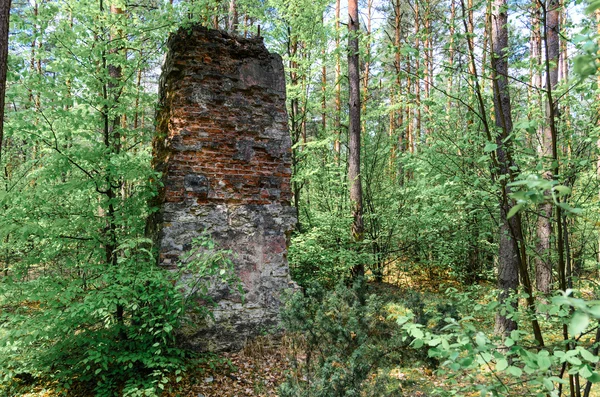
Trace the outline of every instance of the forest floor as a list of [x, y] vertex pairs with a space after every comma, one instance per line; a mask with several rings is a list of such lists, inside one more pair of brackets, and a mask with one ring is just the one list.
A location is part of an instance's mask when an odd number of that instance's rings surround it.
[[[278, 387], [289, 377], [302, 381], [302, 371], [297, 367], [305, 361], [304, 352], [297, 341], [291, 334], [278, 337], [263, 336], [256, 339], [240, 352], [223, 354], [212, 364], [202, 364], [189, 373], [186, 377], [168, 397], [265, 397], [278, 396]], [[391, 396], [418, 397], [428, 397], [439, 396], [442, 389], [445, 395], [457, 395], [469, 397], [481, 396], [479, 392], [475, 390], [473, 382], [484, 385], [489, 381], [490, 372], [485, 368], [481, 368], [480, 377], [462, 377], [459, 370], [453, 377], [436, 372], [433, 365], [421, 356], [416, 356], [408, 348], [407, 359], [396, 367], [387, 369], [385, 376], [389, 377], [394, 385]], [[446, 274], [427, 271], [413, 273], [399, 272], [386, 278], [384, 283], [369, 283], [370, 290], [385, 301], [403, 307], [410, 305], [410, 300], [417, 296], [417, 305], [424, 305], [426, 310], [447, 306], [447, 297], [445, 293], [448, 288], [462, 289], [459, 283]], [[511, 387], [506, 396], [522, 396], [529, 395], [525, 388], [521, 389], [520, 381], [502, 373], [503, 382]], [[481, 282], [479, 286], [480, 302], [473, 301], [472, 304], [485, 303], [485, 296], [495, 288], [491, 283]], [[475, 319], [483, 332], [488, 333], [493, 329], [494, 317], [482, 318]], [[600, 396], [596, 390], [589, 395], [595, 397]], [[561, 335], [548, 335], [560, 339]]]
[[[172, 382], [162, 396], [168, 397], [269, 397], [278, 396], [278, 387], [289, 377], [301, 381], [305, 380], [301, 368], [306, 359], [304, 347], [301, 340], [293, 335], [263, 335], [248, 343], [242, 351], [217, 355], [208, 358], [204, 357], [195, 364], [190, 366], [188, 371], [179, 382]], [[408, 350], [407, 358], [396, 367], [388, 368], [385, 374], [394, 385], [392, 396], [429, 397], [438, 396], [441, 389], [452, 394], [453, 390], [462, 396], [480, 396], [479, 392], [473, 391], [465, 394], [464, 390], [473, 390], [472, 381], [486, 383], [486, 378], [461, 378], [460, 374], [453, 378], [435, 372], [430, 362]], [[447, 305], [445, 291], [451, 287], [461, 289], [458, 283], [446, 274], [432, 272], [410, 273], [401, 272], [389, 277], [382, 283], [369, 283], [369, 290], [385, 301], [406, 308], [413, 304], [422, 305], [428, 309]], [[477, 318], [478, 325], [485, 333], [493, 328], [493, 315], [492, 318]], [[479, 285], [481, 294], [481, 298], [493, 290], [493, 285], [484, 282]], [[510, 396], [520, 395], [515, 379], [506, 378], [506, 384], [512, 384]], [[27, 397], [52, 397], [52, 393], [27, 394]], [[482, 376], [489, 376], [485, 369], [482, 369]], [[600, 395], [592, 393], [591, 396], [598, 397]]]
[[[278, 396], [277, 390], [280, 384], [285, 380], [286, 376], [295, 376], [294, 357], [301, 360], [302, 357], [295, 356], [294, 348], [287, 344], [286, 337], [274, 339], [262, 337], [240, 352], [223, 354], [216, 365], [202, 364], [188, 374], [180, 383], [179, 387], [164, 395], [170, 397], [271, 397]], [[435, 385], [439, 386], [439, 381], [429, 368], [421, 367], [396, 369], [389, 374], [396, 379], [402, 388], [402, 396], [427, 397], [431, 395], [428, 391]]]
[[[287, 376], [299, 376], [296, 365], [304, 360], [302, 349], [297, 348], [297, 343], [291, 335], [281, 336], [261, 336], [250, 343], [241, 352], [231, 353], [223, 353], [217, 360], [200, 364], [186, 376], [174, 390], [165, 395], [169, 397], [265, 397], [278, 396], [277, 389]], [[442, 295], [446, 287], [452, 286], [456, 283], [444, 275], [435, 273], [408, 274], [400, 273], [386, 278], [385, 283], [370, 283], [370, 287], [374, 293], [391, 302], [402, 300], [407, 291], [418, 291], [434, 298]], [[404, 367], [394, 369], [387, 374], [394, 379], [402, 396], [428, 397], [434, 388], [442, 386], [444, 380], [434, 375], [433, 371], [424, 364], [412, 362]]]
[[[179, 382], [174, 381], [166, 387], [163, 396], [168, 397], [245, 397], [256, 396], [267, 397], [278, 396], [278, 387], [290, 376], [302, 381], [302, 371], [298, 368], [306, 359], [302, 344], [294, 335], [261, 335], [246, 345], [244, 349], [238, 352], [223, 353], [212, 357], [203, 357], [193, 364]], [[398, 274], [387, 278], [385, 283], [370, 283], [371, 292], [381, 297], [387, 302], [401, 301], [408, 291], [419, 291], [434, 296], [441, 295], [444, 289], [439, 287], [452, 281], [438, 274]], [[435, 386], [440, 386], [440, 381], [427, 366], [412, 362], [404, 368], [396, 368], [389, 372], [402, 396], [428, 397]], [[21, 395], [25, 397], [57, 397], [50, 387], [41, 385], [37, 390]]]
[[193, 397], [266, 396], [264, 397], [277, 396], [277, 388], [283, 381], [287, 373], [292, 370], [291, 351], [287, 345], [288, 339], [284, 337], [270, 337], [262, 336], [249, 343], [242, 351], [233, 353], [223, 353], [213, 360], [201, 363], [195, 368], [188, 372], [176, 389], [165, 395], [169, 397], [185, 396]]

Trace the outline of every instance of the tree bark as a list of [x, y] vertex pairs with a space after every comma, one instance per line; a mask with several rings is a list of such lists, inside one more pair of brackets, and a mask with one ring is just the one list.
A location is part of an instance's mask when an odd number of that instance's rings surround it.
[[[542, 57], [541, 34], [541, 23], [540, 6], [538, 1], [534, 1], [531, 7], [531, 21], [530, 44], [530, 86], [528, 89], [528, 99], [531, 106], [529, 118], [534, 119], [538, 117], [537, 110], [542, 108], [542, 102], [540, 93], [542, 86]], [[530, 141], [530, 147], [538, 152], [541, 150], [542, 132], [540, 127], [536, 136], [528, 137], [528, 141]]]
[[[597, 178], [600, 182], [600, 137], [596, 143], [598, 152], [597, 165]], [[600, 9], [595, 11], [597, 33], [600, 37]], [[598, 255], [597, 259], [600, 264], [600, 231], [599, 229], [598, 242]], [[597, 112], [600, 117], [600, 91], [597, 95], [598, 105]], [[597, 82], [600, 88], [600, 72], [597, 75]], [[600, 126], [600, 118], [599, 116], [597, 123], [598, 126]], [[600, 201], [600, 189], [597, 195]], [[600, 45], [600, 38], [598, 44]]]
[[[415, 87], [415, 115], [414, 119], [415, 125], [413, 134], [409, 138], [410, 142], [409, 142], [411, 153], [416, 153], [417, 149], [417, 142], [419, 142], [421, 137], [421, 82], [419, 77], [415, 77], [414, 81]], [[417, 50], [418, 54], [415, 59], [415, 73], [420, 77], [420, 70], [421, 66], [420, 59], [421, 55], [420, 51], [420, 17], [419, 0], [415, 0], [415, 13], [414, 48]]]
[[[322, 93], [321, 104], [321, 114], [322, 134], [323, 138], [325, 136], [327, 127], [327, 118], [326, 114], [327, 106], [327, 76], [326, 59], [327, 53], [325, 45], [322, 50], [322, 57], [321, 80], [321, 89]], [[323, 25], [325, 21], [325, 15], [323, 14], [322, 21]]]
[[[548, 202], [540, 205], [537, 226], [537, 252], [538, 256], [535, 261], [537, 290], [547, 295], [551, 290], [552, 270], [551, 247], [550, 241], [552, 234], [552, 203]], [[559, 36], [559, 3], [555, 0], [550, 0], [547, 6], [545, 18], [546, 69], [546, 92], [556, 89], [558, 81], [560, 43]], [[546, 164], [552, 163], [557, 155], [553, 149], [556, 145], [553, 129], [556, 106], [549, 97], [546, 102], [545, 116], [546, 120], [541, 138], [540, 153]], [[544, 172], [544, 179], [550, 180], [554, 178], [552, 170]]]
[[237, 7], [236, 0], [230, 0], [229, 9], [228, 21], [228, 25], [227, 29], [229, 33], [236, 33], [238, 27], [239, 21]]
[[[506, 0], [494, 0], [492, 8], [492, 35], [491, 39], [492, 47], [492, 67], [495, 74], [493, 96], [495, 119], [496, 126], [499, 131], [496, 135], [498, 170], [499, 176], [506, 176], [501, 180], [500, 227], [498, 272], [498, 286], [500, 290], [499, 303], [505, 303], [510, 294], [517, 291], [519, 280], [519, 256], [518, 243], [515, 238], [516, 218], [508, 219], [508, 214], [512, 207], [511, 201], [508, 196], [507, 177], [510, 173], [511, 162], [508, 156], [505, 139], [509, 136], [513, 128], [511, 103], [508, 88], [508, 64], [507, 60], [508, 38]], [[495, 333], [503, 335], [507, 335], [518, 327], [516, 322], [498, 311], [495, 321]]]
[[[453, 87], [454, 66], [455, 48], [455, 17], [456, 13], [455, 10], [456, 6], [455, 4], [455, 0], [451, 0], [450, 15], [450, 20], [449, 31], [450, 35], [449, 39], [448, 60], [449, 69], [447, 89], [448, 93], [452, 93]], [[450, 111], [452, 107], [452, 98], [448, 97], [447, 101], [446, 112], [446, 118], [449, 119], [450, 115]]]
[[335, 124], [335, 132], [336, 136], [334, 142], [334, 151], [336, 160], [339, 164], [341, 149], [340, 136], [341, 138], [341, 122], [340, 118], [341, 110], [341, 62], [339, 48], [340, 50], [340, 13], [341, 7], [340, 0], [336, 0], [335, 19], [335, 30], [336, 54], [335, 77], [335, 118], [334, 116]]
[[427, 141], [429, 134], [429, 123], [431, 120], [431, 116], [429, 102], [431, 85], [433, 81], [432, 78], [433, 61], [432, 44], [431, 11], [431, 5], [429, 1], [426, 4], [424, 19], [425, 21], [424, 61], [424, 94], [425, 102], [424, 100], [425, 126], [423, 132], [424, 137], [423, 142]]
[[4, 124], [5, 114], [4, 110], [5, 106], [6, 84], [7, 76], [8, 54], [9, 25], [11, 2], [11, 0], [0, 0], [0, 160], [1, 162], [4, 136]]
[[[299, 102], [297, 97], [293, 97], [290, 102], [290, 111], [289, 115], [293, 149], [291, 158], [292, 162], [292, 170], [296, 175], [299, 165], [299, 150], [295, 145], [300, 141], [301, 135], [301, 126], [299, 114]], [[292, 35], [291, 28], [288, 27], [288, 51], [289, 63], [288, 67], [291, 86], [297, 87], [299, 85], [298, 66], [299, 66], [297, 61], [299, 44], [295, 36]], [[293, 180], [292, 185], [294, 206], [299, 209], [302, 185], [301, 182]], [[298, 216], [296, 226], [296, 230], [301, 230], [302, 225]]]
[[[362, 107], [363, 117], [366, 113], [366, 109], [368, 97], [370, 70], [371, 42], [372, 20], [372, 12], [373, 0], [367, 0], [367, 21], [365, 47], [364, 72], [363, 79], [363, 86]], [[361, 126], [363, 133], [366, 133], [366, 121], [364, 116], [362, 119], [362, 126]]]
[[[359, 66], [359, 50], [358, 39], [359, 27], [358, 0], [349, 0], [348, 5], [348, 29], [349, 33], [348, 44], [348, 68], [349, 90], [349, 158], [348, 179], [350, 186], [350, 198], [353, 218], [352, 229], [352, 237], [355, 242], [360, 242], [363, 238], [364, 228], [362, 214], [362, 190], [360, 169], [361, 119], [360, 79]], [[364, 264], [357, 264], [352, 270], [353, 276], [358, 277], [364, 275]]]
[[[110, 162], [112, 155], [118, 155], [121, 149], [121, 136], [120, 132], [121, 122], [121, 116], [117, 114], [110, 118], [110, 108], [116, 106], [120, 99], [120, 88], [122, 76], [122, 66], [109, 63], [107, 59], [107, 54], [103, 50], [102, 57], [102, 62], [108, 73], [108, 78], [102, 86], [102, 94], [105, 104], [102, 109], [103, 127], [103, 142], [106, 149], [107, 162]], [[117, 230], [117, 209], [115, 202], [120, 188], [118, 179], [110, 167], [106, 167], [104, 178], [107, 187], [104, 193], [107, 204], [105, 233], [105, 252], [107, 265], [117, 267], [118, 263], [117, 249], [118, 243]], [[124, 322], [124, 308], [123, 304], [117, 304], [115, 315], [120, 328], [119, 333], [121, 339], [127, 339], [123, 326]], [[109, 10], [111, 14], [116, 15], [123, 14], [123, 9], [111, 5]], [[107, 39], [111, 42], [115, 42], [121, 32], [111, 30], [110, 35]], [[101, 14], [105, 11], [103, 0], [101, 0], [99, 6]], [[114, 54], [119, 52], [120, 48], [111, 48], [108, 52]]]
[[[398, 129], [402, 127], [404, 110], [399, 105], [397, 110], [395, 107], [396, 103], [401, 104], [401, 93], [402, 89], [401, 78], [401, 55], [400, 51], [401, 33], [401, 20], [402, 16], [400, 4], [400, 0], [393, 1], [394, 19], [394, 69], [396, 86], [391, 88], [390, 103], [393, 109], [390, 113], [389, 126], [389, 134], [390, 138], [394, 137]], [[396, 146], [391, 139], [390, 170], [395, 170], [391, 173], [395, 176], [396, 152]], [[401, 131], [398, 135], [398, 142], [397, 149], [400, 153], [403, 149], [403, 134]], [[394, 94], [397, 89], [397, 95]]]

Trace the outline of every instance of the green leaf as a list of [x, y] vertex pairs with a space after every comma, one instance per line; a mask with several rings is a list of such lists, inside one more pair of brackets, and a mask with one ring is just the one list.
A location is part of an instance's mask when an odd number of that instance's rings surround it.
[[515, 341], [521, 340], [520, 339], [520, 334], [518, 330], [512, 330], [510, 334], [510, 338]]
[[542, 370], [546, 370], [550, 368], [551, 366], [551, 361], [549, 357], [545, 355], [538, 355], [537, 359], [537, 363], [538, 367]]
[[587, 379], [594, 375], [589, 365], [583, 365], [578, 371], [580, 375]]
[[558, 196], [561, 197], [567, 195], [571, 193], [571, 189], [566, 186], [560, 185], [556, 185], [558, 186], [554, 186], [553, 189], [554, 191], [558, 192]]
[[544, 378], [542, 382], [543, 382], [544, 387], [549, 391], [551, 391], [554, 389], [554, 385], [552, 381], [553, 380], [547, 379], [549, 378]]
[[507, 215], [507, 219], [509, 219], [513, 217], [515, 215], [523, 208], [523, 204], [516, 204], [510, 209]]
[[498, 145], [495, 143], [487, 143], [484, 148], [484, 152], [488, 153], [494, 151], [498, 149]]
[[599, 374], [595, 371], [594, 371], [591, 376], [587, 378], [588, 380], [589, 381], [593, 383], [599, 383], [600, 381], [600, 374]]
[[600, 305], [595, 305], [588, 308], [588, 313], [595, 318], [600, 318]]
[[498, 359], [496, 363], [496, 370], [499, 371], [504, 371], [509, 366], [507, 360], [503, 358], [499, 359]]
[[421, 339], [424, 337], [424, 333], [423, 332], [420, 328], [416, 327], [414, 327], [410, 329], [409, 332], [411, 336], [417, 339]]
[[590, 352], [584, 348], [583, 347], [580, 351], [579, 349], [580, 355], [581, 353], [582, 358], [589, 362], [596, 363], [599, 361], [599, 357]]
[[508, 373], [516, 377], [520, 377], [521, 376], [523, 372], [521, 369], [521, 368], [514, 366], [509, 366], [507, 370]]
[[476, 334], [475, 341], [478, 346], [485, 346], [487, 342], [487, 338], [485, 336], [482, 332], [479, 332]]
[[568, 330], [571, 335], [578, 335], [582, 333], [588, 326], [590, 321], [589, 316], [585, 313], [577, 311], [573, 316], [569, 324]]

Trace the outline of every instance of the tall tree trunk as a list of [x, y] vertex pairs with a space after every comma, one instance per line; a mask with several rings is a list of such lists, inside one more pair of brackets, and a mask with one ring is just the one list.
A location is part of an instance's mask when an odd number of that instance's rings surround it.
[[430, 92], [432, 81], [432, 42], [431, 19], [431, 5], [428, 0], [426, 4], [424, 19], [425, 21], [425, 32], [424, 53], [425, 57], [424, 64], [424, 99], [425, 97], [424, 105], [425, 121], [425, 126], [423, 131], [424, 137], [423, 141], [427, 141], [429, 134], [429, 129], [428, 125], [431, 120], [430, 108], [429, 103]]
[[405, 110], [405, 117], [406, 123], [404, 145], [403, 149], [408, 151], [412, 153], [413, 149], [412, 142], [414, 118], [413, 115], [413, 104], [411, 98], [413, 84], [412, 71], [412, 59], [409, 55], [406, 60], [407, 79], [405, 91], [406, 97], [407, 98]]
[[340, 19], [341, 5], [340, 0], [336, 0], [335, 19], [335, 32], [336, 54], [335, 77], [335, 132], [336, 136], [334, 142], [334, 151], [336, 159], [339, 165], [341, 149], [341, 119], [341, 58], [339, 48], [340, 50], [340, 38], [341, 34], [340, 29]]
[[[307, 140], [307, 124], [306, 122], [308, 93], [307, 92], [306, 73], [302, 73], [300, 79], [301, 92], [303, 93], [302, 103], [300, 116], [301, 124], [300, 122], [302, 141], [303, 145], [300, 149], [302, 152], [306, 146]], [[299, 45], [300, 57], [303, 62], [301, 63], [306, 64], [307, 60], [306, 42], [300, 42]], [[306, 183], [308, 184], [308, 180]]]
[[[537, 224], [537, 241], [536, 276], [537, 289], [547, 295], [551, 290], [552, 268], [551, 250], [552, 222], [552, 203], [548, 202], [540, 205]], [[546, 80], [546, 92], [549, 93], [556, 88], [558, 81], [560, 43], [559, 38], [559, 5], [557, 0], [550, 0], [547, 6], [545, 18], [545, 24]], [[556, 104], [552, 103], [551, 95], [547, 95], [545, 117], [546, 121], [544, 126], [539, 153], [546, 164], [553, 168], [552, 163], [557, 155], [554, 148], [556, 146], [554, 128], [554, 117], [556, 113]], [[544, 174], [544, 178], [551, 181], [554, 177], [552, 171], [548, 170]]]
[[[291, 100], [289, 117], [290, 121], [290, 126], [292, 138], [292, 170], [296, 175], [299, 167], [299, 149], [295, 146], [301, 140], [301, 128], [299, 114], [299, 102], [297, 96], [293, 96]], [[299, 86], [298, 65], [297, 61], [299, 44], [297, 39], [291, 34], [291, 28], [288, 27], [288, 50], [289, 64], [288, 66], [291, 85], [295, 87]], [[301, 182], [294, 180], [292, 183], [294, 206], [299, 209], [302, 184]], [[301, 224], [299, 218], [297, 218], [296, 229], [301, 231]]]
[[[449, 70], [447, 90], [451, 95], [453, 86], [453, 79], [454, 73], [453, 69], [454, 65], [455, 47], [455, 21], [456, 9], [455, 0], [450, 0], [450, 22], [449, 31], [450, 35], [449, 39], [448, 60]], [[447, 119], [449, 118], [450, 110], [452, 107], [452, 99], [448, 96], [446, 110], [446, 115]]]
[[[321, 104], [321, 118], [322, 136], [325, 137], [327, 124], [326, 109], [327, 111], [327, 79], [326, 56], [327, 56], [326, 45], [324, 45], [322, 51], [322, 57], [321, 80], [321, 89], [322, 93]], [[325, 14], [323, 14], [322, 20], [323, 25], [325, 21]]]
[[[568, 22], [568, 17], [567, 10], [564, 4], [566, 0], [560, 0], [560, 14], [559, 23], [561, 31], [559, 36], [560, 44], [560, 66], [559, 81], [566, 83], [568, 83], [569, 77], [568, 46], [568, 42], [569, 38], [567, 30]], [[564, 135], [567, 140], [565, 147], [565, 155], [570, 156], [572, 152], [572, 139], [570, 139], [571, 133], [571, 118], [570, 107], [567, 100], [562, 107], [562, 111], [559, 112], [560, 116], [564, 123], [565, 131]]]
[[362, 108], [362, 114], [363, 114], [361, 127], [364, 134], [366, 132], [366, 119], [364, 116], [366, 113], [366, 109], [368, 98], [370, 71], [371, 44], [372, 16], [372, 10], [373, 0], [367, 0], [367, 25], [366, 29], [365, 52], [364, 66], [363, 85]]
[[566, 29], [568, 18], [567, 10], [564, 5], [565, 1], [561, 0], [560, 2], [559, 21], [560, 28], [562, 31], [559, 36], [560, 46], [560, 71], [559, 80], [567, 82], [569, 77], [568, 68], [568, 54], [567, 47], [568, 37], [568, 33]]
[[236, 33], [239, 22], [236, 0], [230, 0], [229, 8], [228, 21], [228, 25], [227, 29], [229, 33]]
[[[516, 293], [519, 281], [519, 254], [518, 243], [515, 238], [516, 218], [508, 219], [508, 214], [512, 207], [512, 200], [508, 197], [507, 182], [511, 164], [507, 150], [508, 141], [504, 140], [511, 134], [513, 126], [507, 76], [508, 72], [507, 52], [508, 48], [507, 9], [506, 0], [493, 0], [492, 13], [492, 35], [491, 39], [492, 47], [492, 68], [495, 75], [493, 95], [495, 122], [497, 128], [496, 141], [497, 148], [496, 153], [499, 169], [498, 174], [505, 177], [501, 180], [500, 227], [498, 273], [498, 286], [500, 290], [499, 303], [504, 304], [511, 293]], [[507, 335], [518, 327], [516, 322], [498, 311], [495, 321], [495, 333], [502, 335]]]
[[[349, 154], [348, 181], [350, 185], [350, 198], [352, 209], [353, 220], [352, 227], [352, 237], [355, 242], [360, 242], [363, 238], [364, 228], [362, 214], [362, 191], [360, 167], [361, 132], [361, 110], [360, 87], [359, 58], [359, 47], [358, 43], [359, 25], [358, 0], [349, 0], [348, 5], [348, 12], [349, 16], [348, 21], [348, 68], [349, 90]], [[357, 264], [352, 270], [353, 276], [358, 277], [364, 275], [364, 264]]]
[[[598, 115], [597, 124], [600, 128], [600, 69], [597, 73], [597, 80], [598, 86], [597, 101], [598, 107], [597, 111]], [[597, 144], [598, 155], [597, 164], [597, 178], [600, 182], [600, 137], [599, 137], [596, 144]], [[595, 12], [597, 33], [600, 37], [600, 9], [597, 9]], [[599, 229], [598, 244], [598, 257], [597, 259], [600, 264], [600, 231]], [[600, 201], [600, 189], [597, 195]], [[600, 38], [599, 40], [598, 45], [600, 45]]]
[[[492, 84], [496, 131], [492, 131], [488, 118], [475, 60], [475, 53], [472, 41], [467, 40], [469, 63], [469, 67], [473, 74], [474, 92], [483, 129], [489, 142], [494, 141], [497, 147], [495, 152], [490, 153], [492, 164], [492, 181], [500, 184], [500, 224], [498, 272], [499, 303], [506, 303], [508, 295], [517, 289], [520, 275], [526, 293], [529, 295], [527, 302], [528, 308], [532, 311], [534, 304], [531, 285], [526, 265], [527, 254], [522, 231], [521, 215], [517, 212], [509, 221], [508, 216], [515, 203], [509, 198], [508, 182], [514, 180], [516, 165], [512, 159], [510, 134], [512, 130], [511, 104], [508, 88], [508, 74], [507, 51], [508, 47], [507, 12], [506, 0], [495, 0], [490, 14], [491, 36], [490, 40], [492, 67]], [[517, 324], [500, 310], [496, 316], [495, 332], [506, 336]], [[532, 323], [535, 339], [541, 347], [544, 343], [539, 324], [534, 316]], [[470, 31], [464, 0], [460, 0], [465, 31]]]
[[7, 73], [8, 55], [9, 23], [10, 16], [11, 0], [2, 0], [0, 3], [0, 160], [1, 162], [4, 134], [5, 102]]
[[[36, 23], [33, 23], [32, 30], [33, 36], [31, 44], [30, 59], [30, 70], [33, 74], [36, 70], [36, 59], [37, 37], [37, 30], [38, 28]], [[29, 96], [29, 101], [32, 106], [35, 106], [35, 101], [33, 91], [31, 87], [28, 88]], [[38, 12], [38, 6], [37, 1], [34, 1], [33, 6], [33, 12], [34, 20], [37, 20]]]
[[490, 50], [487, 48], [490, 46], [491, 26], [491, 2], [488, 0], [487, 2], [485, 14], [483, 37], [482, 62], [482, 88], [485, 92], [487, 88], [487, 83], [492, 81], [490, 72], [490, 78], [486, 78], [486, 74], [487, 58]]
[[[468, 9], [467, 18], [467, 43], [470, 48], [474, 48], [474, 28], [473, 5], [473, 0], [468, 0], [468, 6], [467, 4]], [[476, 66], [474, 61], [469, 63], [469, 72], [471, 76], [475, 75], [475, 70]], [[484, 73], [485, 64], [482, 70], [482, 77]]]
[[[466, 43], [470, 53], [468, 65], [468, 70], [469, 76], [474, 82], [474, 84], [470, 84], [469, 93], [473, 98], [477, 95], [481, 95], [484, 88], [479, 87], [479, 91], [474, 87], [480, 85], [479, 77], [477, 74], [477, 67], [474, 52], [474, 36], [473, 9], [473, 0], [468, 0], [466, 11], [465, 9], [464, 0], [461, 0], [462, 16], [464, 26], [465, 24], [466, 39]], [[473, 115], [470, 111], [467, 115], [466, 125], [468, 129], [474, 123]], [[481, 77], [485, 77], [485, 72], [486, 64], [482, 65]], [[480, 84], [485, 88], [485, 78]]]
[[[122, 70], [121, 66], [107, 63], [106, 55], [104, 55], [103, 63], [108, 71], [109, 79], [104, 85], [103, 90], [103, 95], [106, 103], [113, 103], [109, 106], [105, 105], [103, 110], [104, 134], [104, 143], [108, 156], [119, 155], [121, 148], [121, 116], [116, 114], [111, 121], [110, 116], [110, 107], [116, 107], [117, 104], [120, 100], [120, 87], [122, 76]], [[114, 267], [118, 266], [117, 245], [118, 247], [117, 228], [117, 210], [115, 203], [120, 188], [119, 182], [108, 166], [105, 175], [107, 188], [105, 192], [107, 204], [106, 223], [106, 236], [107, 242], [105, 245], [106, 263]], [[126, 334], [123, 328], [124, 320], [124, 305], [118, 304], [116, 308], [116, 317], [120, 327], [119, 335], [122, 339], [126, 339]], [[112, 31], [109, 39], [112, 42], [117, 42], [121, 35], [121, 31]], [[124, 14], [122, 9], [111, 4], [110, 9], [110, 13], [116, 15]], [[111, 53], [118, 53], [121, 49], [115, 48], [110, 50]], [[100, 9], [103, 13], [103, 4], [101, 0], [100, 5]]]
[[[535, 0], [531, 7], [531, 21], [530, 44], [530, 74], [531, 72], [530, 86], [528, 90], [529, 102], [534, 109], [541, 109], [541, 101], [540, 94], [542, 86], [542, 55], [541, 32], [541, 19], [539, 2]], [[536, 150], [541, 150], [540, 145], [536, 143]], [[539, 140], [541, 143], [541, 131], [539, 134]], [[537, 115], [533, 114], [529, 117], [534, 117]]]
[[[401, 37], [401, 20], [402, 16], [400, 4], [400, 0], [393, 1], [394, 17], [394, 59], [395, 87], [391, 87], [390, 102], [392, 109], [390, 113], [389, 128], [389, 134], [390, 138], [394, 137], [397, 132], [397, 129], [402, 127], [403, 110], [400, 106], [401, 100], [401, 57], [400, 47]], [[391, 140], [390, 170], [394, 170], [396, 162], [396, 150], [402, 151], [403, 143], [403, 133], [398, 133], [398, 141], [397, 150], [395, 143]], [[399, 106], [396, 108], [396, 103]]]
[[[415, 88], [415, 122], [414, 135], [410, 137], [412, 139], [411, 146], [411, 152], [416, 153], [417, 149], [417, 142], [419, 142], [421, 137], [421, 82], [419, 77], [414, 78]], [[415, 73], [420, 77], [420, 70], [421, 66], [420, 59], [421, 55], [420, 50], [420, 17], [419, 0], [415, 0], [415, 30], [414, 47], [417, 51], [418, 55], [415, 59]]]
[[141, 68], [137, 70], [136, 85], [136, 89], [135, 110], [133, 128], [138, 130], [139, 124], [139, 115], [140, 111], [139, 107], [140, 99], [141, 86], [142, 74], [142, 70]]

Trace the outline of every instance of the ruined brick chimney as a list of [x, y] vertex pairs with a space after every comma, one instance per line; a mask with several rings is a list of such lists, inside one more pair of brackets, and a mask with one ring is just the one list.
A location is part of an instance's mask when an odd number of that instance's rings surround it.
[[154, 141], [154, 166], [162, 173], [163, 183], [157, 202], [161, 208], [149, 222], [159, 248], [159, 265], [172, 267], [190, 247], [191, 239], [202, 233], [209, 233], [220, 248], [231, 250], [237, 274], [245, 292], [244, 303], [239, 295], [228, 290], [218, 291], [216, 298], [218, 305], [214, 312], [214, 321], [185, 332], [185, 343], [199, 350], [220, 350], [240, 348], [246, 339], [272, 327], [278, 323], [281, 292], [289, 287], [289, 272], [287, 260], [287, 238], [295, 222], [295, 209], [290, 206], [291, 156], [285, 102], [285, 80], [281, 56], [267, 52], [261, 38], [246, 39], [198, 26], [188, 29], [182, 29], [171, 37], [160, 83], [160, 102], [157, 114], [157, 134]]

